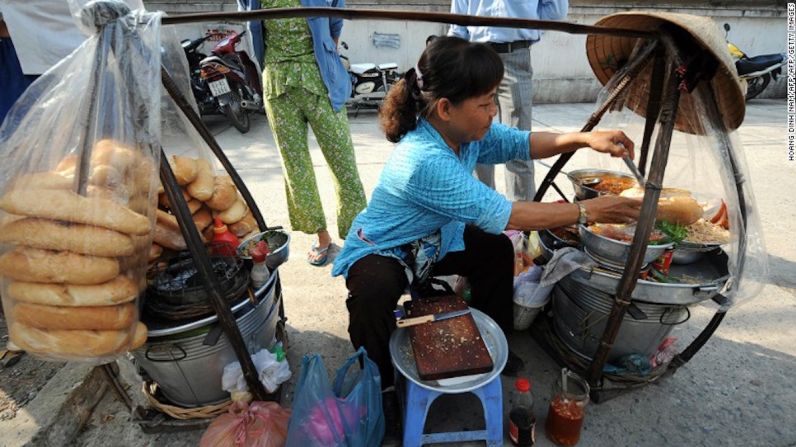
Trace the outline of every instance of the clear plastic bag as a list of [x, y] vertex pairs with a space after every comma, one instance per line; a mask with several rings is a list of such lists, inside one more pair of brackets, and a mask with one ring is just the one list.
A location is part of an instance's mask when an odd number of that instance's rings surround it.
[[331, 446], [362, 447], [380, 445], [384, 435], [385, 424], [382, 406], [380, 375], [377, 366], [368, 357], [364, 349], [360, 348], [337, 372], [333, 387], [330, 386], [322, 358], [317, 354], [304, 357], [292, 409], [293, 413], [289, 428], [287, 447]]
[[157, 194], [160, 141], [160, 14], [132, 10], [121, 2], [105, 2], [100, 9], [86, 10], [86, 22], [109, 21], [75, 51], [36, 80], [13, 107], [0, 131], [4, 162], [0, 170], [1, 249], [0, 266], [3, 305], [8, 321], [11, 342], [25, 350], [49, 359], [106, 362], [144, 343], [148, 331], [138, 320], [137, 297], [145, 285], [145, 269], [150, 246]]
[[212, 422], [203, 435], [200, 441], [200, 447], [280, 447], [284, 446], [287, 436], [287, 428], [291, 412], [274, 402], [255, 402], [248, 404], [241, 402], [235, 402], [230, 408], [229, 412], [218, 417]]
[[[274, 393], [280, 384], [290, 379], [292, 374], [286, 357], [284, 357], [280, 360], [277, 354], [269, 352], [267, 349], [263, 349], [252, 356], [252, 361], [258, 373], [258, 377], [263, 384], [267, 392]], [[222, 378], [222, 388], [230, 393], [247, 391], [248, 387], [240, 363], [236, 361], [229, 364], [224, 367]]]

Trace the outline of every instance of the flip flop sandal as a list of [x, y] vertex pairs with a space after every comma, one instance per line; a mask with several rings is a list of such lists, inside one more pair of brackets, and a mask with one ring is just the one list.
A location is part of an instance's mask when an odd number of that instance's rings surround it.
[[319, 248], [317, 244], [313, 244], [308, 254], [307, 262], [311, 265], [320, 267], [326, 264], [328, 260], [329, 252], [329, 248], [333, 245], [331, 244], [324, 248]]

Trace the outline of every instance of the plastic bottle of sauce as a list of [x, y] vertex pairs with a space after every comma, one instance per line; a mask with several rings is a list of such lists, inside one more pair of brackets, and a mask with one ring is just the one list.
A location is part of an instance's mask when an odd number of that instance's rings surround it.
[[229, 231], [227, 226], [217, 217], [214, 220], [214, 234], [211, 242], [212, 252], [217, 255], [234, 257], [236, 254], [236, 250], [240, 242], [238, 238], [234, 234]]
[[535, 426], [536, 420], [533, 411], [533, 396], [531, 390], [531, 383], [528, 379], [520, 378], [515, 381], [512, 399], [512, 407], [509, 414], [509, 436], [514, 445], [528, 447], [534, 445], [535, 441]]
[[554, 386], [545, 427], [547, 437], [556, 444], [564, 446], [575, 446], [579, 440], [586, 406], [589, 399], [589, 388], [588, 383], [573, 372], [563, 369], [561, 377]]
[[252, 286], [256, 290], [260, 289], [267, 282], [270, 277], [270, 272], [265, 262], [268, 254], [266, 247], [265, 252], [256, 249], [250, 252], [254, 264], [250, 273]]

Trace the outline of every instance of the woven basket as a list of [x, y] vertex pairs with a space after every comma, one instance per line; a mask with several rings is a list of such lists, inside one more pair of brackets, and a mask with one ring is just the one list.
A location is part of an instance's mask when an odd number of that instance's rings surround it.
[[152, 407], [163, 413], [175, 419], [183, 420], [198, 419], [208, 419], [213, 418], [227, 412], [233, 401], [229, 400], [219, 404], [190, 408], [185, 408], [161, 402], [157, 396], [157, 384], [153, 382], [149, 381], [144, 383], [143, 388], [143, 392], [146, 396], [148, 401]]

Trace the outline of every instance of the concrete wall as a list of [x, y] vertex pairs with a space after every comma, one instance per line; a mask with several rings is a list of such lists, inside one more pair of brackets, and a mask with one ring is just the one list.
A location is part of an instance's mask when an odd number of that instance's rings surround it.
[[[776, 0], [705, 0], [701, 1], [671, 0], [664, 2], [622, 0], [571, 0], [568, 21], [584, 24], [592, 24], [605, 15], [627, 10], [648, 10], [687, 13], [712, 17], [720, 27], [724, 22], [731, 25], [730, 40], [750, 56], [781, 52], [785, 50], [786, 31], [784, 3]], [[585, 44], [586, 37], [557, 32], [547, 32], [540, 43], [534, 46], [532, 54], [534, 70], [534, 102], [541, 103], [580, 102], [595, 100], [600, 87], [594, 77], [586, 59]], [[423, 49], [427, 35], [447, 33], [447, 25], [425, 22], [358, 20], [346, 22], [342, 38], [350, 46], [348, 51], [342, 50], [352, 62], [397, 63], [402, 71], [413, 66]], [[171, 13], [228, 10], [236, 8], [233, 0], [161, 0], [157, 1], [144, 1], [149, 9], [161, 9]], [[450, 0], [410, 0], [399, 3], [385, 0], [346, 0], [349, 8], [422, 10], [445, 12], [449, 10]], [[395, 34], [400, 40], [400, 46], [396, 48], [374, 46], [374, 33]], [[768, 87], [761, 97], [785, 97], [785, 80], [782, 76], [778, 82]], [[186, 25], [179, 30], [187, 37], [196, 36], [208, 26]]]

